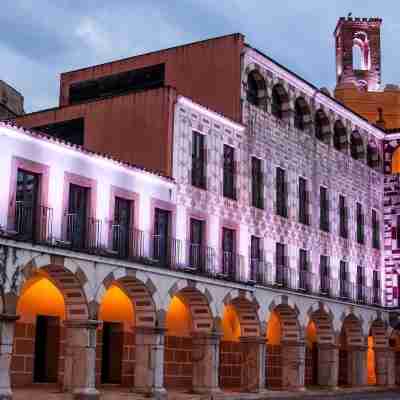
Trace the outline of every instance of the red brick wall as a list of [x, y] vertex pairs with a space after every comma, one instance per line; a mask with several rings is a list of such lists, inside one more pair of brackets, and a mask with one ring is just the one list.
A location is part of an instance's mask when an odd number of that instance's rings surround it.
[[[124, 334], [123, 355], [122, 364], [122, 368], [121, 385], [128, 387], [134, 387], [135, 360], [135, 336], [133, 332], [125, 331]], [[102, 361], [103, 339], [103, 331], [101, 327], [97, 331], [96, 358], [96, 386], [101, 386], [101, 371]]]
[[267, 345], [266, 364], [266, 384], [269, 389], [282, 389], [282, 362], [281, 353], [282, 349], [281, 346]]
[[243, 359], [242, 349], [240, 343], [236, 342], [221, 341], [220, 346], [220, 355], [219, 378], [220, 388], [232, 388], [239, 389], [241, 386], [241, 379]]
[[[35, 345], [35, 325], [31, 323], [17, 322], [15, 329], [14, 346], [11, 364], [11, 383], [13, 387], [19, 387], [32, 384], [33, 382], [34, 359]], [[60, 341], [58, 367], [58, 382], [63, 383], [65, 344], [65, 328], [61, 326], [60, 329]]]
[[165, 343], [164, 366], [164, 384], [167, 389], [173, 388], [176, 389], [186, 389], [190, 390], [192, 387], [192, 376], [193, 372], [192, 355], [192, 338], [188, 337], [165, 336]]

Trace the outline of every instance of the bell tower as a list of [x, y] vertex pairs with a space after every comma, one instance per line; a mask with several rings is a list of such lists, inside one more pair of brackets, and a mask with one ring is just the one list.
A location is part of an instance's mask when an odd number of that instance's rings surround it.
[[340, 18], [338, 22], [334, 33], [336, 44], [336, 66], [337, 84], [336, 88], [354, 87], [355, 86], [361, 91], [375, 91], [379, 89], [381, 81], [381, 50], [380, 31], [382, 20], [378, 18], [353, 18], [349, 16]]

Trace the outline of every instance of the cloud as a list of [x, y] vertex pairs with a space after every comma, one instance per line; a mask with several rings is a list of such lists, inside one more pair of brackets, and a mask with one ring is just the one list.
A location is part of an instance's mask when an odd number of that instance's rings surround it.
[[112, 2], [104, 0], [73, 1], [69, 0], [15, 0], [3, 2], [0, 17], [2, 32], [0, 39], [1, 60], [0, 79], [6, 80], [24, 94], [28, 111], [57, 105], [59, 83], [58, 79], [61, 72], [96, 64], [224, 34], [238, 32], [245, 34], [247, 42], [256, 47], [316, 85], [333, 87], [335, 83], [335, 66], [333, 32], [338, 17], [347, 15], [350, 10], [356, 16], [380, 16], [384, 18], [382, 35], [383, 69], [385, 82], [397, 82], [397, 70], [400, 54], [392, 50], [397, 48], [397, 38], [400, 33], [396, 18], [400, 7], [397, 0], [387, 0], [383, 3], [372, 0], [338, 0], [334, 2], [283, 0], [245, 0], [167, 0], [116, 0]]

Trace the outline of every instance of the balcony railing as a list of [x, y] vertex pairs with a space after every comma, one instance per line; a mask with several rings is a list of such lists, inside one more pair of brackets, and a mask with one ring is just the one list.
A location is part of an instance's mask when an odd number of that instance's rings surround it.
[[35, 207], [28, 203], [22, 202], [16, 202], [14, 223], [11, 229], [7, 230], [8, 235], [16, 238], [16, 239], [42, 243], [43, 242], [50, 242], [52, 239], [53, 211], [51, 208], [44, 206], [39, 206]]
[[64, 230], [61, 241], [53, 237], [53, 209], [41, 206], [35, 209], [20, 202], [16, 207], [14, 223], [10, 229], [0, 229], [0, 235], [36, 243], [40, 242], [79, 251], [104, 255], [137, 262], [157, 267], [190, 273], [207, 277], [232, 281], [247, 284], [273, 285], [283, 289], [300, 291], [362, 304], [382, 306], [382, 292], [379, 284], [373, 287], [359, 286], [349, 281], [333, 279], [327, 276], [318, 277], [314, 274], [304, 270], [298, 271], [282, 265], [271, 268], [261, 252], [260, 257], [250, 257], [246, 263], [244, 257], [234, 252], [218, 251], [213, 248], [201, 245], [130, 228], [114, 222], [105, 224], [94, 218], [83, 219], [74, 213], [65, 213], [64, 218]]
[[278, 265], [276, 266], [275, 285], [277, 286], [288, 289], [297, 289], [298, 287], [297, 283], [298, 281], [298, 276], [297, 271], [294, 270], [286, 266]]
[[315, 291], [317, 278], [315, 274], [305, 270], [300, 270], [299, 273], [299, 282], [298, 289], [307, 293], [312, 293]]

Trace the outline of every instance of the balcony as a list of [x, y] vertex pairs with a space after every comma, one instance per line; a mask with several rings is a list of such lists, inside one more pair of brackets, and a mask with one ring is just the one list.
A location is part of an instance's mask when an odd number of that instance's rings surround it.
[[316, 286], [317, 278], [315, 274], [305, 270], [300, 270], [299, 273], [299, 282], [298, 289], [303, 292], [308, 293], [314, 293]]
[[249, 261], [250, 269], [250, 282], [266, 286], [273, 285], [274, 281], [272, 271], [272, 269], [268, 267], [268, 265], [264, 258], [263, 253], [258, 257], [250, 257]]
[[297, 271], [286, 266], [281, 265], [277, 265], [276, 268], [275, 285], [286, 289], [297, 289], [298, 285], [297, 284], [298, 282]]
[[355, 284], [351, 282], [344, 280], [340, 280], [339, 283], [339, 298], [346, 301], [352, 301], [355, 297]]
[[216, 263], [217, 259], [215, 250], [213, 248], [209, 247], [196, 243], [187, 242], [186, 246], [187, 250], [187, 261], [184, 266], [185, 271], [193, 273], [198, 273], [202, 275], [210, 276], [212, 277], [216, 275]]
[[14, 221], [8, 229], [1, 229], [2, 236], [3, 236], [19, 240], [27, 241], [35, 243], [50, 243], [53, 235], [52, 229], [53, 223], [53, 211], [51, 207], [41, 206], [34, 207], [31, 203], [20, 202], [16, 202]]
[[244, 257], [236, 253], [227, 251], [222, 251], [221, 256], [221, 264], [220, 268], [217, 273], [217, 276], [222, 279], [232, 281], [246, 283], [248, 282], [245, 271]]
[[325, 296], [332, 298], [336, 296], [338, 289], [338, 281], [326, 275], [322, 275], [320, 278], [320, 282], [319, 293], [320, 295]]

